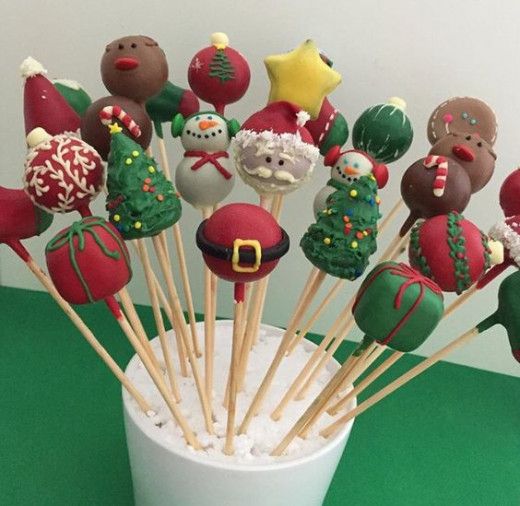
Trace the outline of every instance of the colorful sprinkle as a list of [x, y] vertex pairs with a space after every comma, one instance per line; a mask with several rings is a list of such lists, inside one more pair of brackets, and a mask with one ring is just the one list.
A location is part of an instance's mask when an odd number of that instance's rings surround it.
[[138, 221], [134, 223], [134, 228], [138, 230], [142, 228], [142, 223]]
[[145, 180], [144, 178], [144, 183], [149, 184], [152, 182], [151, 178], [146, 178]]
[[328, 237], [327, 237], [323, 239], [323, 243], [327, 245], [330, 245], [331, 243], [331, 239]]
[[351, 246], [354, 250], [355, 249], [358, 247], [358, 242], [356, 241], [352, 241]]
[[346, 224], [347, 223], [351, 220], [350, 219], [349, 217], [345, 215], [344, 217], [343, 215], [343, 220]]
[[357, 233], [356, 231], [356, 238], [361, 240], [362, 238], [363, 240], [364, 236], [363, 232], [358, 231]]
[[153, 174], [153, 173], [157, 172], [156, 171], [155, 167], [151, 166], [149, 166], [148, 169], [149, 172]]
[[132, 151], [132, 155], [133, 157], [137, 157], [139, 156], [139, 152], [137, 150], [133, 150], [135, 151]]
[[119, 222], [121, 218], [120, 215], [116, 214], [113, 217], [113, 221], [118, 222]]
[[349, 195], [354, 198], [357, 197], [358, 193], [357, 190], [353, 189], [349, 192]]
[[366, 230], [365, 230], [362, 232], [363, 236], [366, 236], [364, 237], [368, 236], [369, 232]]
[[127, 165], [131, 165], [133, 162], [134, 161], [130, 158], [128, 158], [125, 160], [125, 164]]
[[150, 186], [148, 184], [144, 184], [142, 187], [142, 189], [144, 192], [148, 192], [150, 190]]
[[378, 205], [381, 203], [381, 200], [379, 196], [376, 196], [375, 201]]
[[156, 196], [156, 199], [160, 202], [162, 202], [164, 200], [164, 196], [161, 194], [160, 194]]

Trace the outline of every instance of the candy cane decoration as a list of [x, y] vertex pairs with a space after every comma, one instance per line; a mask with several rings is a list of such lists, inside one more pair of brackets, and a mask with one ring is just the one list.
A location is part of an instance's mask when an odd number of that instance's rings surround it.
[[424, 163], [425, 168], [437, 168], [436, 173], [433, 185], [433, 191], [434, 195], [438, 197], [442, 197], [444, 193], [445, 189], [448, 172], [448, 161], [446, 157], [442, 156], [430, 155], [425, 158]]
[[131, 116], [126, 113], [120, 106], [116, 105], [112, 106], [107, 106], [102, 109], [99, 113], [100, 121], [105, 125], [111, 125], [113, 118], [120, 120], [123, 124], [130, 132], [134, 138], [138, 138], [141, 134], [141, 130], [138, 124], [133, 120]]

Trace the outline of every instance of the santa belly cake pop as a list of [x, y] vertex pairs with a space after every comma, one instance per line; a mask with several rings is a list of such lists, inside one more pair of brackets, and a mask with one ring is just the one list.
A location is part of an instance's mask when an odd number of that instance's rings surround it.
[[289, 102], [273, 102], [247, 119], [233, 141], [234, 158], [237, 171], [244, 182], [256, 190], [260, 195], [271, 194], [285, 194], [295, 190], [305, 183], [310, 178], [320, 152], [314, 145], [312, 137], [304, 126], [309, 115]]
[[497, 134], [497, 124], [495, 115], [492, 109], [483, 101], [479, 99], [471, 97], [454, 97], [440, 104], [432, 113], [428, 122], [427, 133], [429, 141], [433, 145], [446, 135], [455, 132], [473, 134], [477, 134], [492, 146], [495, 142]]
[[443, 291], [461, 293], [469, 288], [481, 278], [493, 263], [500, 263], [503, 259], [503, 249], [499, 247], [500, 243], [490, 244], [487, 236], [480, 231], [474, 224], [456, 212], [451, 212], [446, 215], [435, 216], [415, 226], [411, 233], [409, 248], [409, 256], [411, 265], [425, 276], [429, 277], [437, 283]]
[[341, 152], [339, 146], [330, 149], [324, 160], [324, 164], [331, 167], [331, 177], [327, 183], [327, 185], [318, 192], [314, 200], [314, 212], [316, 219], [327, 206], [326, 201], [331, 194], [338, 190], [342, 190], [347, 191], [349, 186], [353, 183], [359, 180], [360, 177], [372, 174], [375, 178], [379, 189], [383, 188], [386, 184], [388, 179], [388, 168], [383, 164], [377, 163], [373, 158], [362, 151], [353, 149]]
[[238, 130], [239, 126], [236, 120], [227, 120], [217, 112], [207, 111], [193, 114], [185, 120], [180, 113], [175, 117], [172, 123], [172, 137], [180, 137], [185, 152], [175, 171], [175, 184], [182, 197], [193, 206], [198, 209], [204, 209], [211, 208], [226, 198], [234, 186], [234, 167], [227, 151], [231, 140]]
[[488, 183], [492, 176], [495, 168], [496, 155], [490, 144], [477, 134], [461, 133], [457, 133], [453, 132], [442, 137], [431, 149], [429, 155], [436, 155], [454, 159], [468, 174], [471, 184], [472, 193], [476, 193], [480, 190]]
[[419, 218], [428, 218], [453, 211], [463, 212], [469, 202], [471, 195], [471, 185], [469, 177], [464, 169], [452, 159], [430, 155], [415, 162], [406, 170], [401, 181], [401, 195], [410, 212], [400, 231], [400, 236], [403, 237]]

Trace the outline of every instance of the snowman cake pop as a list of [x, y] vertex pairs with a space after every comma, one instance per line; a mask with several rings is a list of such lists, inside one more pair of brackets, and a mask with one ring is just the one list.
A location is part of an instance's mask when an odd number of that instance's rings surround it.
[[227, 150], [233, 137], [239, 129], [239, 123], [235, 120], [228, 120], [218, 113], [211, 111], [194, 113], [185, 120], [181, 114], [177, 114], [172, 123], [172, 136], [180, 137], [182, 145], [185, 150], [184, 156], [178, 165], [175, 174], [175, 182], [177, 189], [185, 200], [197, 209], [203, 209], [212, 208], [227, 197], [234, 185], [234, 167]]
[[324, 164], [331, 167], [331, 177], [324, 188], [319, 191], [314, 200], [314, 213], [317, 218], [322, 211], [327, 208], [327, 200], [330, 195], [338, 190], [347, 190], [352, 183], [359, 180], [360, 177], [372, 174], [375, 178], [379, 189], [383, 188], [386, 184], [388, 179], [388, 170], [386, 165], [378, 163], [370, 156], [364, 152], [359, 150], [353, 149], [341, 152], [339, 146], [335, 146], [329, 150], [324, 160]]

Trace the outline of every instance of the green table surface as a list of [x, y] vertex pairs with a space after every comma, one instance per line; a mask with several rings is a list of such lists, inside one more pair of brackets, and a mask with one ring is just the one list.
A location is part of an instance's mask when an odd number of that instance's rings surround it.
[[[0, 348], [0, 377], [2, 388], [0, 399], [0, 505], [128, 506], [133, 504], [131, 480], [125, 440], [119, 385], [47, 294], [31, 291], [0, 287], [0, 306], [2, 310]], [[353, 505], [520, 505], [520, 379], [442, 362], [356, 420], [352, 434], [326, 500], [326, 506]], [[126, 364], [133, 353], [103, 305], [80, 307], [79, 312], [121, 365]], [[419, 362], [419, 357], [407, 356], [392, 369], [386, 378], [393, 377]], [[153, 333], [153, 322], [150, 308], [138, 307], [145, 327]], [[352, 346], [347, 344], [340, 357]]]

